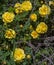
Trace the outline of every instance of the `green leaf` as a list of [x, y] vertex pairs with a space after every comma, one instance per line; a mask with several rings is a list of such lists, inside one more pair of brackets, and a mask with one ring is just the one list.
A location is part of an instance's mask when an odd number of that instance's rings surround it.
[[28, 14], [28, 12], [23, 12], [25, 13], [18, 14], [16, 15], [15, 20], [18, 21], [23, 21], [24, 19]]
[[9, 60], [10, 64], [11, 65], [16, 65], [14, 61], [13, 60]]
[[14, 12], [14, 8], [10, 6], [8, 9], [9, 12]]

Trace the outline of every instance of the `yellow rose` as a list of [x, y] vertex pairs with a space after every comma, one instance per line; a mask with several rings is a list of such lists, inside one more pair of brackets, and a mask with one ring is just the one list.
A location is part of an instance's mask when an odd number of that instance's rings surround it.
[[44, 22], [40, 22], [40, 24], [38, 24], [36, 29], [37, 33], [38, 33], [42, 34], [47, 32], [48, 28], [48, 27]]
[[23, 12], [22, 7], [23, 6], [19, 3], [16, 3], [14, 7], [15, 9], [15, 13], [18, 13], [16, 14], [21, 13]]
[[5, 34], [5, 38], [11, 39], [16, 37], [16, 32], [14, 30], [10, 29], [9, 29], [7, 30], [6, 30]]
[[37, 15], [35, 13], [30, 15], [30, 19], [35, 22], [37, 19]]
[[39, 8], [39, 13], [42, 17], [46, 17], [45, 16], [50, 14], [51, 10], [50, 7], [44, 4]]
[[11, 12], [5, 12], [2, 16], [3, 22], [6, 23], [10, 23], [14, 20], [15, 14]]
[[28, 11], [32, 9], [32, 5], [30, 1], [25, 1], [22, 3], [22, 7], [23, 11]]
[[37, 38], [38, 38], [39, 34], [35, 31], [33, 31], [32, 30], [31, 35], [34, 39]]
[[15, 61], [20, 61], [24, 59], [25, 58], [25, 54], [23, 49], [19, 48], [16, 48], [13, 55]]

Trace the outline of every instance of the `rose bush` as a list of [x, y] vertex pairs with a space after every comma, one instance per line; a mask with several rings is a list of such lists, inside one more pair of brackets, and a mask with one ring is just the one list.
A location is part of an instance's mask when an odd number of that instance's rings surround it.
[[[53, 60], [54, 58], [52, 58], [52, 61], [49, 59], [54, 52], [53, 50], [54, 50], [53, 46], [50, 47], [50, 46], [45, 46], [44, 43], [46, 44], [45, 38], [54, 34], [51, 33], [52, 30], [53, 28], [54, 30], [53, 24], [54, 24], [53, 20], [54, 22], [54, 11], [53, 13], [54, 9], [53, 10], [54, 6], [54, 0], [0, 0], [0, 65], [37, 65], [35, 64], [40, 65], [51, 65], [49, 64], [50, 62], [51, 64], [52, 65], [54, 65], [54, 60]], [[42, 45], [40, 44], [43, 43]], [[42, 60], [45, 59], [44, 61]], [[50, 33], [52, 34], [50, 35], [50, 34]], [[46, 56], [46, 60], [45, 58]], [[49, 58], [47, 58], [48, 56]], [[48, 45], [48, 42], [47, 44]]]

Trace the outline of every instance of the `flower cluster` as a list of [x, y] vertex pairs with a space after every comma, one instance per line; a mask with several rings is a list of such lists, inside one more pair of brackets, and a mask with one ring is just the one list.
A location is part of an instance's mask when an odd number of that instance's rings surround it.
[[[48, 5], [43, 1], [41, 0], [41, 3], [40, 0], [37, 1], [40, 3], [36, 4], [38, 3], [31, 1], [33, 0], [19, 0], [13, 4], [13, 7], [12, 4], [8, 4], [12, 6], [7, 6], [6, 4], [7, 8], [3, 11], [2, 12], [1, 14], [0, 12], [0, 17], [1, 15], [0, 20], [0, 33], [1, 37], [0, 35], [1, 39], [0, 42], [2, 45], [0, 46], [4, 45], [5, 48], [1, 50], [4, 51], [5, 49], [5, 53], [6, 51], [10, 52], [9, 55], [7, 54], [9, 53], [6, 53], [8, 56], [6, 56], [10, 58], [9, 56], [12, 55], [11, 56], [11, 61], [13, 58], [13, 61], [17, 63], [15, 64], [17, 65], [21, 64], [18, 62], [26, 61], [27, 63], [27, 59], [29, 62], [29, 59], [34, 60], [30, 58], [32, 58], [31, 50], [30, 52], [29, 50], [31, 49], [26, 47], [29, 47], [30, 45], [27, 46], [27, 42], [30, 41], [37, 40], [41, 40], [39, 39], [45, 36], [45, 34], [47, 34], [49, 30], [49, 26], [48, 26], [50, 22], [50, 20], [49, 22], [51, 15], [50, 17], [51, 14], [54, 15], [50, 12], [52, 12], [51, 9], [51, 5], [54, 6], [54, 2], [53, 1], [49, 1]], [[23, 65], [27, 65], [29, 64], [25, 64]], [[2, 9], [1, 7], [0, 11]], [[11, 65], [10, 63], [9, 65]]]
[[39, 34], [43, 34], [47, 32], [48, 28], [48, 26], [43, 22], [41, 22], [37, 25], [36, 30], [37, 31], [32, 31], [31, 35], [34, 39], [39, 37]]
[[[22, 11], [26, 11], [26, 12], [31, 10], [32, 8], [32, 3], [29, 1], [23, 1], [23, 3], [16, 3], [14, 7], [15, 13], [18, 13], [16, 14], [20, 13], [19, 14], [22, 13], [24, 12]], [[31, 36], [34, 38], [38, 38], [40, 33], [41, 34], [42, 34], [47, 32], [48, 28], [47, 24], [43, 23], [45, 22], [40, 22], [37, 26], [35, 31], [34, 29], [31, 33]], [[15, 14], [12, 12], [6, 12], [2, 15], [2, 19], [4, 23], [9, 23], [13, 22], [14, 18], [15, 18]], [[45, 4], [44, 4], [40, 7], [39, 8], [39, 13], [42, 17], [46, 17], [45, 16], [50, 14], [51, 12], [51, 11], [50, 7]], [[10, 29], [8, 30], [7, 30], [5, 34], [5, 38], [10, 38], [8, 39], [15, 38], [16, 33], [12, 30]], [[30, 15], [30, 20], [34, 22], [35, 24], [35, 22], [38, 23], [36, 22], [38, 19], [38, 15], [34, 13], [33, 13], [31, 14]], [[33, 29], [32, 26], [33, 25], [30, 25], [30, 29]], [[21, 24], [20, 27], [21, 28], [24, 26]]]
[[14, 7], [15, 9], [15, 13], [17, 13], [17, 14], [21, 13], [25, 11], [30, 11], [32, 9], [32, 5], [30, 1], [24, 1], [22, 4], [18, 3], [16, 3]]

